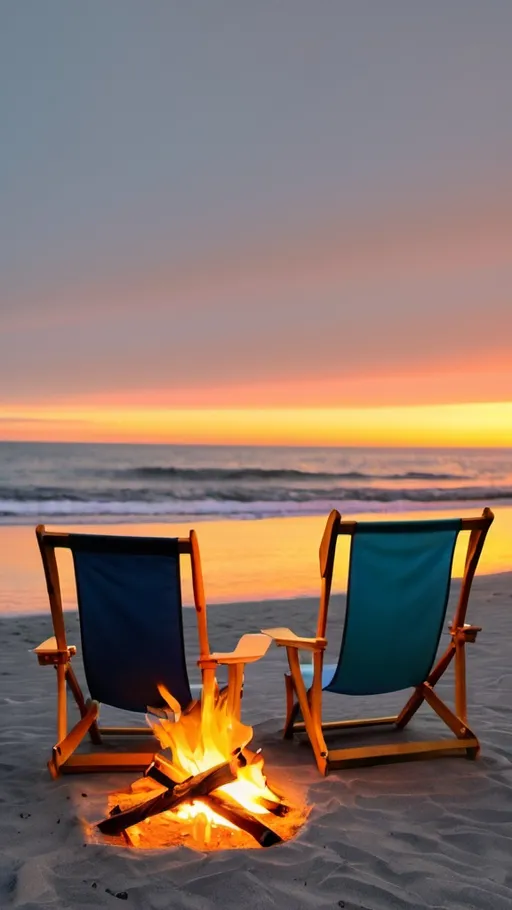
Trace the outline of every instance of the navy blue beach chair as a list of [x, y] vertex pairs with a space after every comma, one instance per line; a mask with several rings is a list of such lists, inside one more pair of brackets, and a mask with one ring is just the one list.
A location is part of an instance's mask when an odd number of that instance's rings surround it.
[[[193, 530], [188, 537], [176, 539], [51, 532], [40, 525], [36, 532], [44, 568], [55, 635], [34, 649], [40, 665], [54, 665], [57, 672], [57, 741], [48, 767], [55, 778], [61, 771], [140, 770], [148, 766], [155, 754], [145, 749], [129, 753], [118, 749], [75, 752], [88, 733], [94, 745], [100, 746], [104, 737], [152, 734], [149, 724], [132, 727], [99, 726], [99, 712], [101, 703], [131, 712], [164, 714], [169, 719], [176, 719], [201, 696], [201, 687], [213, 691], [216, 668], [222, 664], [228, 667], [228, 700], [235, 715], [239, 717], [244, 664], [261, 658], [271, 641], [262, 634], [243, 636], [233, 653], [209, 653], [206, 606], [197, 537]], [[71, 664], [77, 648], [67, 643], [56, 553], [57, 548], [70, 549], [73, 559], [80, 624], [83, 664], [90, 697], [85, 698]], [[193, 687], [188, 678], [183, 631], [180, 562], [183, 557], [190, 557], [197, 622], [202, 685]], [[68, 730], [67, 711], [67, 692], [69, 688], [76, 702], [81, 718]], [[177, 709], [173, 718], [159, 688], [164, 687]]]
[[[467, 724], [465, 644], [474, 641], [480, 628], [465, 624], [470, 589], [485, 538], [494, 516], [487, 508], [480, 517], [460, 519], [358, 522], [344, 521], [336, 510], [330, 513], [320, 548], [321, 594], [316, 637], [303, 639], [284, 628], [263, 630], [287, 651], [290, 673], [285, 675], [287, 706], [284, 736], [291, 739], [294, 732], [307, 732], [320, 772], [326, 775], [330, 768], [463, 750], [469, 758], [477, 757], [480, 743]], [[403, 730], [422, 703], [426, 701], [454, 734], [453, 738], [425, 742], [397, 741], [393, 743], [328, 750], [323, 732], [349, 727], [389, 724]], [[365, 697], [408, 689], [414, 690], [402, 711], [396, 716], [322, 723], [322, 692]], [[327, 618], [338, 535], [351, 536], [347, 599], [343, 633], [337, 664], [324, 664]], [[446, 614], [452, 575], [452, 561], [458, 535], [463, 529], [470, 532], [464, 572], [458, 603], [450, 629], [450, 644], [436, 663], [436, 657]], [[455, 711], [451, 710], [433, 689], [450, 664], [455, 658]], [[300, 652], [312, 655], [310, 662], [300, 662]]]

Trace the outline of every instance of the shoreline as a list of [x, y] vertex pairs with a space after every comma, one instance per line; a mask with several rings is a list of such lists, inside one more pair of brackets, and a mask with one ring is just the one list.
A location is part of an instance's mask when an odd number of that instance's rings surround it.
[[[176, 514], [171, 511], [131, 513], [119, 511], [80, 513], [66, 512], [49, 514], [44, 519], [37, 512], [20, 515], [0, 515], [0, 527], [21, 527], [34, 528], [38, 523], [53, 528], [113, 527], [166, 525], [170, 526], [234, 522], [259, 522], [264, 521], [317, 519], [325, 517], [333, 507], [339, 510], [344, 520], [355, 520], [364, 516], [366, 520], [385, 520], [390, 517], [411, 520], [418, 514], [433, 518], [441, 514], [478, 514], [483, 510], [482, 500], [455, 499], [451, 500], [437, 499], [423, 502], [415, 499], [365, 500], [348, 499], [341, 502], [325, 503], [324, 509], [317, 506], [309, 510], [285, 511], [243, 510], [222, 512], [218, 511]], [[512, 498], [502, 496], [495, 498], [490, 494], [485, 500], [485, 505], [494, 510], [512, 510]]]
[[[278, 598], [272, 597], [256, 600], [207, 602], [207, 610], [217, 611], [222, 610], [252, 611], [256, 608], [261, 608], [263, 604], [266, 610], [285, 609], [286, 605], [292, 604], [300, 609], [305, 608], [317, 609], [320, 595], [297, 596], [291, 595]], [[481, 584], [486, 588], [490, 586], [510, 586], [512, 591], [512, 569], [489, 573], [482, 573], [478, 570], [472, 585], [472, 592], [478, 589]], [[42, 620], [51, 619], [49, 603], [47, 610], [42, 609], [32, 612], [25, 611], [0, 613], [0, 630], [3, 623], [16, 620], [29, 619]], [[66, 616], [77, 615], [77, 605], [65, 607], [64, 612]], [[183, 603], [183, 611], [194, 613], [195, 607], [193, 603]], [[457, 591], [460, 585], [460, 577], [453, 577], [452, 592]], [[339, 597], [344, 598], [346, 594], [345, 589], [332, 592], [332, 599]]]
[[[291, 609], [292, 613], [301, 615], [306, 611], [312, 611], [315, 621], [319, 600], [319, 594], [293, 596], [271, 597], [263, 599], [207, 602], [208, 617], [211, 614], [231, 613], [240, 618], [245, 612], [254, 615], [267, 614], [281, 613]], [[478, 567], [471, 589], [469, 611], [473, 600], [479, 601], [488, 597], [495, 588], [509, 590], [512, 600], [512, 569], [491, 573], [482, 573]], [[43, 608], [33, 612], [16, 612], [0, 613], [0, 630], [8, 624], [33, 620], [39, 623], [52, 622], [49, 603], [47, 609]], [[344, 589], [332, 587], [331, 603], [344, 602], [347, 593]], [[449, 605], [455, 599], [460, 587], [460, 577], [453, 577]], [[63, 609], [66, 617], [78, 619], [77, 605]], [[195, 613], [194, 603], [183, 604], [184, 615], [193, 617]]]
[[[256, 603], [278, 599], [290, 600], [305, 597], [318, 598], [320, 589], [318, 550], [325, 525], [326, 515], [310, 517], [196, 522], [200, 548], [207, 603], [216, 606], [235, 602]], [[33, 527], [24, 525], [2, 525], [0, 529], [0, 615], [45, 613], [48, 603], [43, 573]], [[479, 566], [480, 576], [512, 571], [512, 508], [495, 509], [495, 520], [490, 530]], [[52, 529], [56, 528], [85, 533], [112, 533], [148, 536], [187, 536], [192, 525], [180, 523], [153, 523], [149, 524], [131, 524], [47, 525]], [[64, 552], [61, 559], [62, 590], [65, 609], [76, 608], [72, 564], [68, 553]], [[339, 538], [335, 590], [346, 591], [346, 572], [348, 557], [348, 542]], [[185, 559], [182, 567], [184, 606], [194, 604], [189, 569]], [[455, 555], [454, 574], [460, 578], [463, 570], [464, 532]], [[440, 511], [406, 513], [408, 519], [447, 517], [455, 513]], [[352, 516], [350, 520], [371, 520], [379, 516], [362, 513]], [[404, 519], [404, 513], [389, 513], [385, 517], [393, 520]], [[459, 510], [459, 516], [479, 514], [480, 510]]]

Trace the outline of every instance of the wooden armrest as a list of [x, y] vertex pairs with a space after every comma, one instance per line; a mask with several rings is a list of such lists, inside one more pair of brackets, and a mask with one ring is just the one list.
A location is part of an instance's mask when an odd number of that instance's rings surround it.
[[448, 624], [448, 630], [451, 632], [455, 631], [456, 628], [459, 628], [463, 630], [473, 630], [482, 631], [482, 627], [471, 625], [473, 624], [466, 623], [461, 627], [453, 627], [453, 623]]
[[255, 634], [246, 634], [241, 637], [235, 649], [231, 652], [215, 652], [210, 655], [211, 659], [222, 665], [241, 664], [251, 663], [260, 659], [267, 651], [271, 643], [270, 639], [264, 634], [257, 633]]
[[482, 631], [482, 627], [477, 626], [465, 623], [462, 627], [450, 628], [450, 633], [453, 641], [462, 640], [471, 643], [476, 641], [478, 633]]
[[70, 658], [76, 654], [76, 647], [72, 645], [68, 646], [64, 649], [58, 649], [56, 637], [51, 637], [43, 642], [33, 650], [37, 657], [40, 664], [49, 664], [66, 663]]
[[268, 636], [279, 646], [291, 647], [302, 650], [316, 651], [320, 651], [324, 650], [327, 644], [327, 639], [323, 638], [312, 638], [300, 637], [296, 635], [288, 628], [279, 627], [275, 628], [262, 630], [263, 633]]

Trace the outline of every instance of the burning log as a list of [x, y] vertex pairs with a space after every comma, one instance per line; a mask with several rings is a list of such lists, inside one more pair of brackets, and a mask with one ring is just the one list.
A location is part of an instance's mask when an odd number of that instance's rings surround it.
[[[163, 755], [159, 753], [156, 753], [151, 763], [144, 772], [144, 778], [150, 778], [158, 783], [168, 788], [173, 788], [179, 783], [189, 780], [191, 776], [184, 773]], [[233, 753], [230, 760], [237, 773], [239, 768], [245, 767], [247, 761], [241, 749], [236, 749]]]
[[273, 846], [283, 842], [282, 837], [250, 813], [237, 803], [226, 798], [215, 794], [204, 797], [202, 801], [227, 821], [236, 826], [250, 835], [263, 847]]
[[[171, 772], [176, 774], [176, 770], [163, 756], [156, 754], [153, 761], [149, 766], [144, 773], [145, 777], [149, 777], [167, 788], [172, 788], [175, 782], [171, 776]], [[274, 799], [265, 798], [264, 796], [257, 796], [257, 803], [268, 812], [278, 817], [285, 817], [289, 812], [291, 807], [285, 803], [282, 797], [277, 795], [274, 790], [273, 795]], [[238, 750], [238, 759], [242, 768], [246, 763], [246, 758], [240, 750]], [[223, 815], [219, 810], [218, 815]]]
[[[282, 838], [248, 811], [235, 800], [230, 798], [226, 795], [212, 794], [202, 798], [202, 802], [226, 820], [252, 836], [260, 845], [265, 847], [274, 845], [282, 842]], [[154, 760], [145, 772], [146, 776], [169, 788], [173, 786], [173, 782], [168, 772], [172, 767], [162, 756], [156, 755]], [[289, 807], [277, 801], [261, 798], [257, 801], [269, 812], [283, 818], [289, 811]], [[240, 750], [237, 757], [242, 768], [247, 762]]]
[[273, 801], [260, 796], [258, 799], [258, 804], [274, 815], [280, 817], [285, 817], [289, 812], [291, 807], [282, 801]]
[[[180, 783], [174, 781], [163, 769], [168, 764], [157, 757], [147, 770], [145, 774], [166, 787], [165, 791], [139, 805], [122, 811], [116, 806], [108, 817], [97, 825], [102, 834], [113, 836], [125, 833], [126, 829], [164, 811], [171, 810], [183, 802], [199, 798], [218, 815], [247, 833], [262, 847], [267, 847], [282, 843], [282, 837], [245, 809], [235, 800], [225, 795], [212, 793], [217, 789], [236, 780], [237, 768], [246, 764], [242, 754], [238, 753], [231, 762], [190, 778]], [[288, 810], [286, 806], [284, 812], [279, 812], [279, 804], [265, 799], [265, 808], [276, 815], [284, 815]]]
[[127, 828], [139, 823], [145, 819], [176, 807], [182, 802], [206, 796], [216, 789], [236, 780], [237, 776], [237, 767], [241, 764], [238, 755], [233, 760], [189, 778], [181, 783], [174, 783], [162, 793], [139, 805], [123, 811], [114, 808], [108, 817], [99, 822], [97, 826], [102, 833], [113, 836], [118, 835]]

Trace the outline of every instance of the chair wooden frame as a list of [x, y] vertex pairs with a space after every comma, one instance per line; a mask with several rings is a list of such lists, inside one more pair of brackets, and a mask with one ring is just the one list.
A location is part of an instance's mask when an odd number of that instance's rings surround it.
[[[57, 677], [57, 742], [53, 748], [48, 767], [53, 778], [64, 772], [80, 773], [94, 771], [137, 771], [145, 769], [152, 761], [155, 751], [119, 752], [103, 752], [99, 751], [73, 754], [88, 733], [94, 745], [100, 745], [104, 736], [152, 736], [150, 725], [127, 727], [99, 726], [99, 702], [85, 698], [71, 664], [71, 660], [76, 653], [76, 647], [67, 643], [56, 550], [60, 548], [71, 549], [70, 535], [64, 532], [50, 532], [40, 525], [35, 529], [44, 569], [54, 631], [55, 635], [33, 649], [41, 666], [55, 666]], [[266, 653], [271, 640], [263, 634], [247, 634], [242, 637], [232, 652], [211, 652], [208, 637], [206, 603], [197, 534], [192, 530], [189, 537], [179, 538], [178, 547], [180, 556], [190, 556], [199, 645], [199, 657], [197, 664], [201, 670], [203, 702], [213, 698], [216, 690], [216, 668], [223, 665], [227, 667], [228, 673], [227, 697], [234, 715], [240, 717], [244, 670], [245, 664], [257, 661]], [[76, 703], [81, 718], [68, 730], [67, 694], [68, 688]]]
[[[325, 637], [337, 539], [339, 535], [354, 535], [358, 523], [342, 520], [336, 509], [329, 515], [320, 548], [321, 591], [316, 636], [312, 638], [299, 638], [286, 628], [262, 630], [279, 646], [286, 648], [290, 673], [285, 675], [286, 709], [284, 737], [292, 739], [294, 732], [305, 732], [310, 740], [319, 771], [325, 775], [333, 768], [436, 755], [462, 751], [470, 758], [476, 758], [480, 748], [479, 741], [467, 722], [465, 647], [467, 643], [474, 642], [481, 627], [466, 624], [465, 620], [472, 583], [488, 530], [494, 518], [492, 511], [486, 507], [480, 517], [461, 519], [461, 529], [470, 531], [463, 578], [457, 608], [449, 629], [451, 637], [450, 643], [423, 683], [416, 687], [401, 712], [395, 716], [322, 723], [322, 674], [324, 653], [327, 643]], [[427, 702], [453, 733], [453, 737], [435, 741], [405, 742], [329, 750], [324, 739], [324, 732], [341, 729], [379, 725], [390, 725], [401, 731], [407, 725], [423, 702]], [[434, 691], [435, 686], [453, 660], [455, 661], [455, 711], [451, 710]], [[299, 651], [313, 652], [313, 678], [311, 687], [307, 691], [300, 668]], [[300, 712], [304, 721], [297, 720]]]

